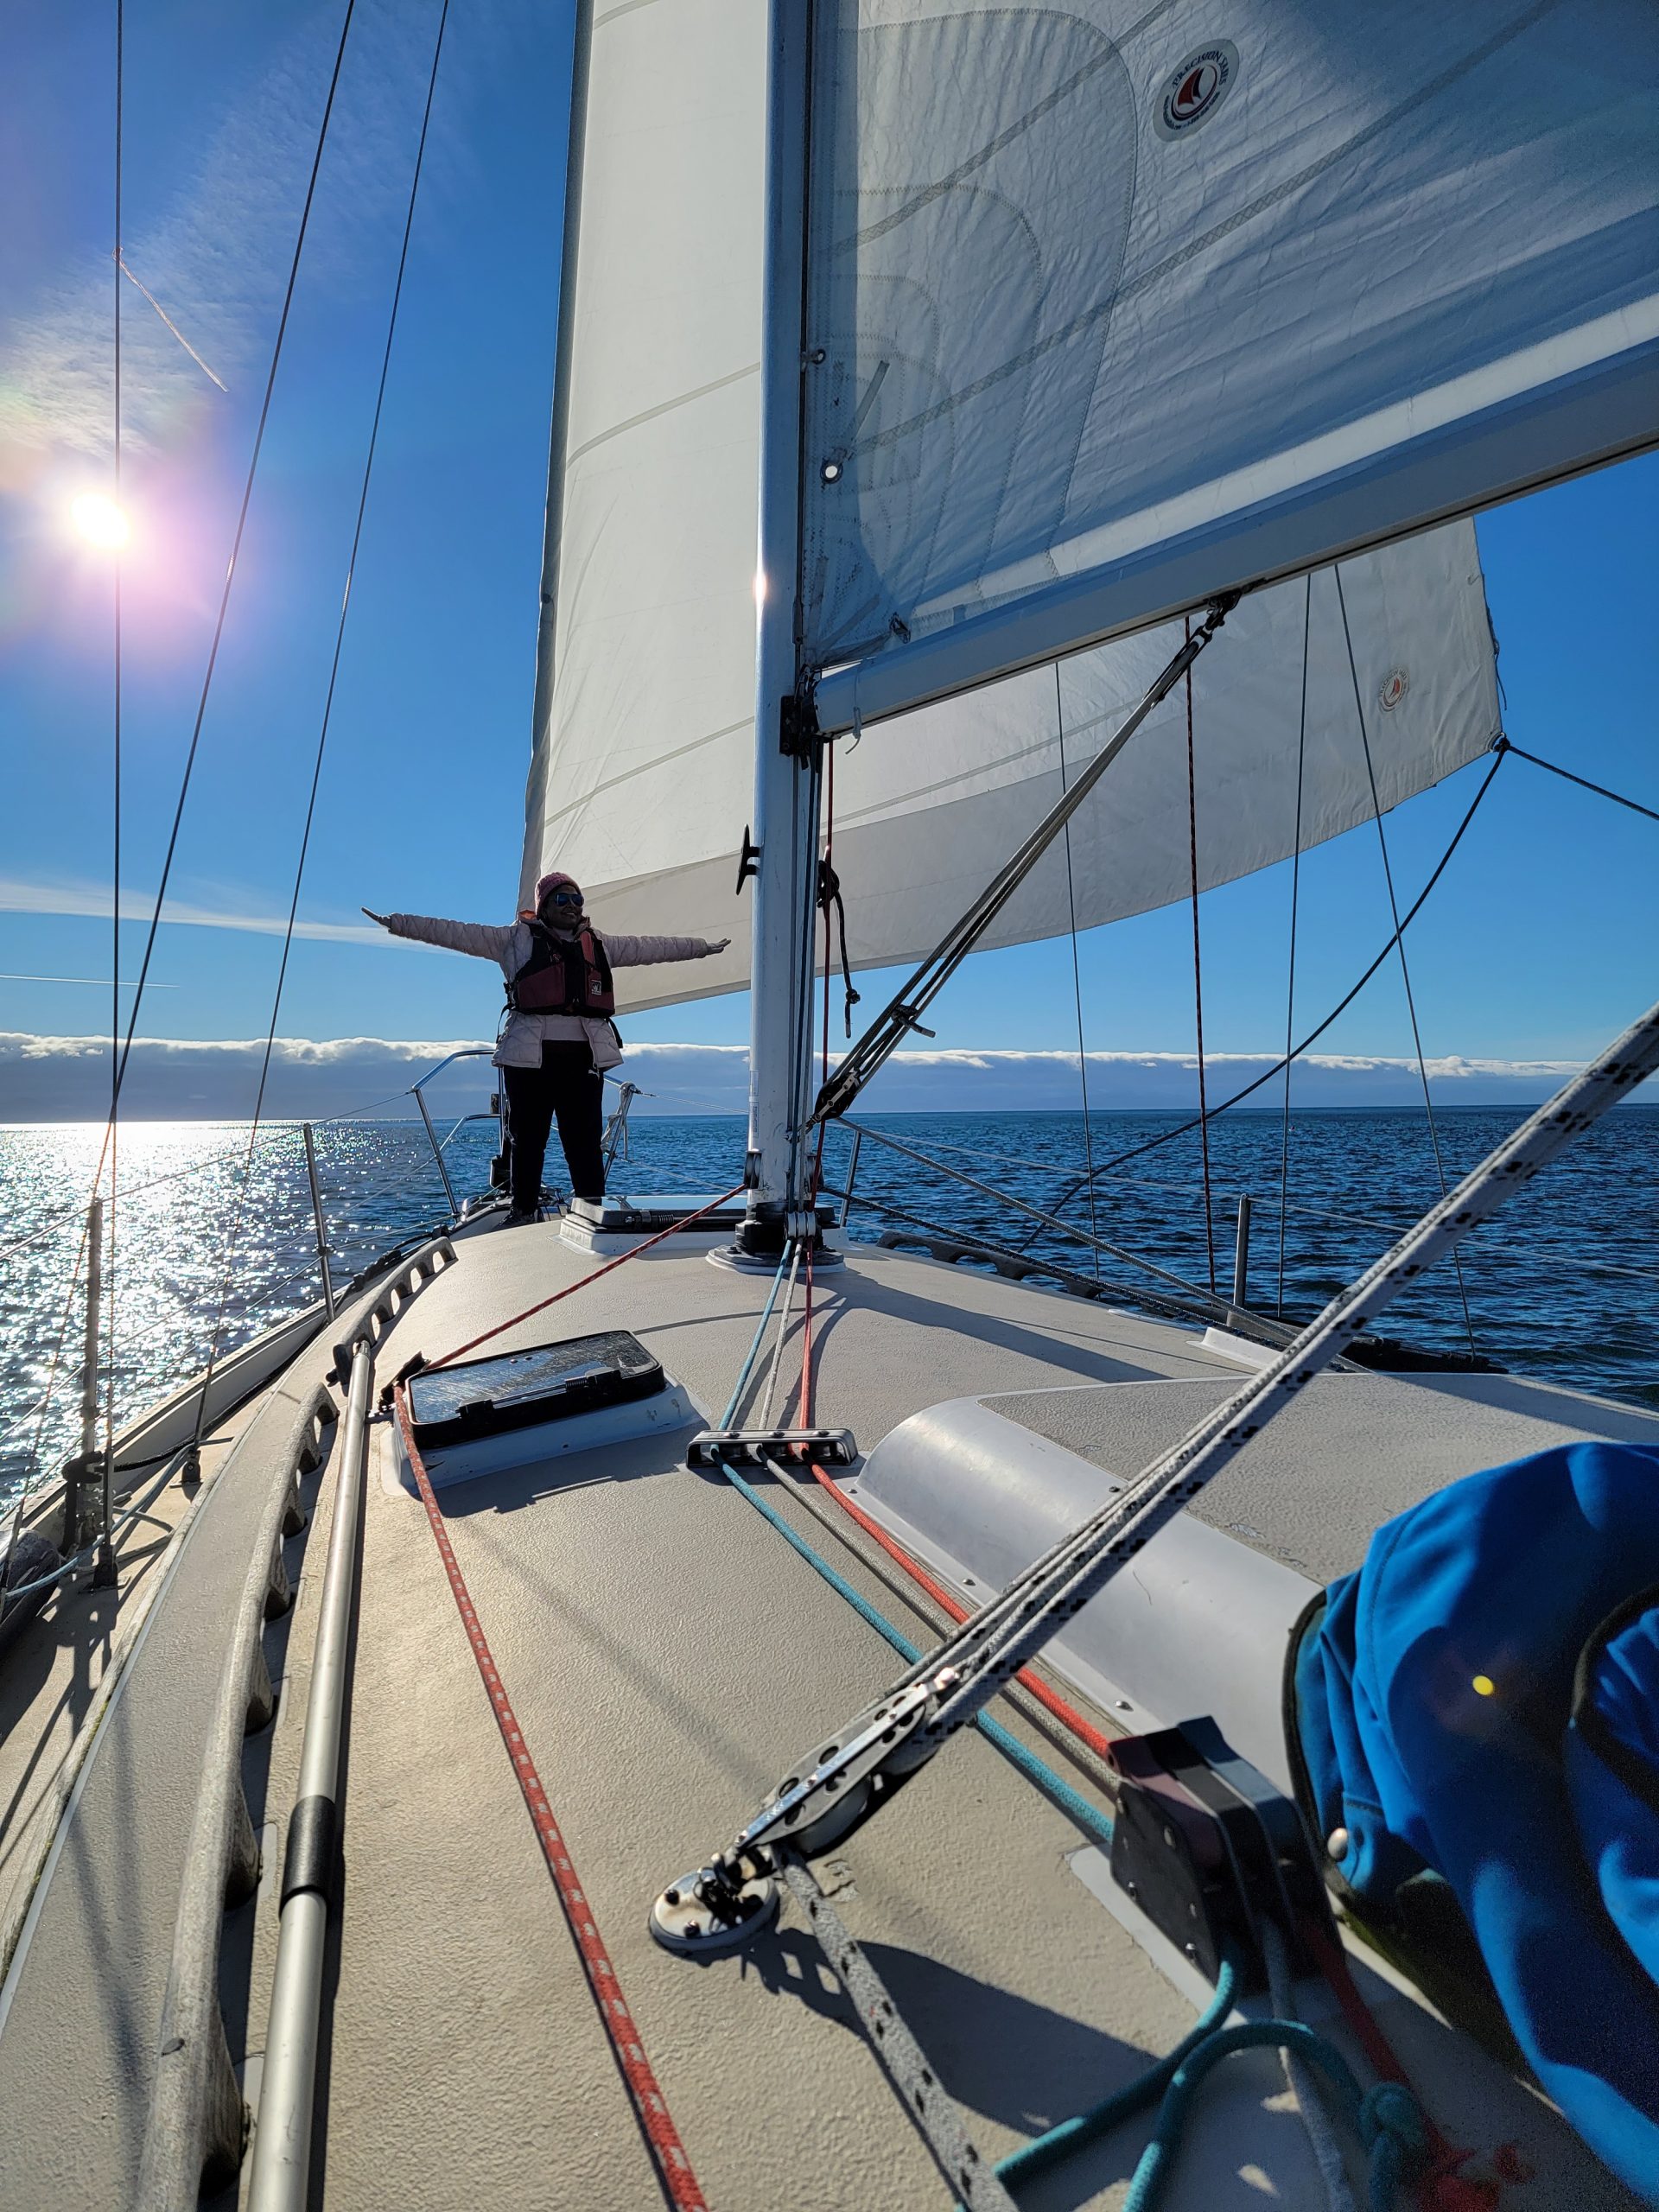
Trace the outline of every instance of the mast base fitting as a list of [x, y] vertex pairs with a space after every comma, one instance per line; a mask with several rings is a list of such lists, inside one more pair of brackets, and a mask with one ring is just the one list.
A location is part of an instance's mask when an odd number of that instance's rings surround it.
[[[820, 1204], [804, 1216], [786, 1217], [781, 1213], [752, 1216], [741, 1223], [733, 1243], [713, 1249], [705, 1255], [709, 1263], [733, 1271], [769, 1274], [774, 1274], [792, 1242], [809, 1243], [815, 1272], [842, 1265], [842, 1255], [823, 1243], [823, 1230], [833, 1225], [833, 1217], [826, 1201]], [[807, 1236], [798, 1238], [797, 1225], [805, 1228]]]
[[750, 1856], [733, 1866], [710, 1866], [696, 1870], [666, 1889], [653, 1903], [650, 1916], [650, 1932], [658, 1944], [676, 1955], [689, 1957], [719, 1956], [746, 1945], [772, 1926], [778, 1914], [780, 1892], [777, 1881]]

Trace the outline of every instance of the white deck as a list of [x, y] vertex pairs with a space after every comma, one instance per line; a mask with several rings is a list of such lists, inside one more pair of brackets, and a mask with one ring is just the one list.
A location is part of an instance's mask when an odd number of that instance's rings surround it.
[[[798, 1753], [899, 1672], [896, 1655], [723, 1479], [686, 1471], [682, 1435], [571, 1455], [445, 1489], [441, 1503], [461, 1567], [692, 2163], [716, 2212], [907, 2212], [950, 2200], [793, 1910], [746, 1955], [696, 1967], [662, 1953], [645, 1929], [653, 1892], [727, 1839]], [[629, 2212], [662, 2201], [483, 1691], [423, 1509], [397, 1480], [386, 1427], [377, 1423], [366, 1509], [344, 1826], [345, 1885], [322, 2082], [314, 2204], [353, 2212], [486, 2204], [509, 2211]], [[1186, 2031], [1192, 2010], [1073, 1870], [1079, 1832], [977, 1736], [963, 1737], [820, 1871], [991, 2158], [1122, 2083]], [[909, 1414], [939, 1400], [1096, 1382], [1221, 1382], [1239, 1373], [1178, 1330], [1070, 1298], [867, 1247], [818, 1288], [821, 1422], [852, 1426], [866, 1451]], [[686, 1254], [623, 1268], [493, 1342], [495, 1350], [617, 1325], [635, 1331], [710, 1420], [721, 1410], [768, 1286]], [[1628, 2203], [1546, 2111], [1411, 1999], [1388, 1995], [1385, 2020], [1449, 2133], [1483, 2147], [1519, 2137], [1539, 2168], [1529, 2206], [1609, 2209]], [[1270, 2054], [1249, 2054], [1211, 2083], [1169, 2201], [1178, 2212], [1243, 2212], [1324, 2200]], [[418, 1350], [436, 1355], [589, 1271], [550, 1225], [474, 1236], [399, 1319], [378, 1357], [383, 1378]], [[136, 1988], [124, 2114], [79, 2113], [76, 2156], [31, 2169], [47, 2188], [8, 2201], [104, 2208], [121, 2201], [137, 2149], [124, 2131], [154, 2037], [153, 1972]], [[137, 1949], [165, 1952], [164, 1882], [138, 1891], [122, 1866], [121, 1797], [87, 1791], [73, 1840], [75, 1887], [48, 1897], [42, 1921], [130, 1910]], [[1132, 2126], [1021, 2194], [1027, 2212], [1117, 2203], [1144, 2137]], [[937, 1620], [887, 1587], [786, 1481], [766, 1485], [785, 1516], [906, 1634], [927, 1642]], [[253, 1964], [233, 2005], [256, 2094], [275, 1906], [270, 1882], [232, 1948]], [[9, 2149], [29, 2145], [46, 2104], [38, 2055], [11, 2042], [0, 2039], [0, 2121]], [[303, 1706], [289, 1682], [270, 1745], [265, 1818], [286, 1819]], [[288, 1649], [308, 1653], [332, 1483], [325, 1483]], [[95, 1990], [31, 1979], [36, 2024], [63, 2013], [56, 2049], [79, 2030]], [[160, 1713], [169, 1684], [135, 1674], [121, 1711]], [[792, 1400], [798, 1337], [782, 1370]]]
[[[447, 1490], [442, 1506], [461, 1567], [670, 2104], [712, 2205], [894, 2212], [950, 2200], [794, 1912], [746, 1957], [696, 1967], [658, 1950], [645, 1925], [654, 1890], [725, 1839], [805, 1745], [893, 1677], [897, 1657], [722, 1479], [690, 1475], [663, 1445], [643, 1444]], [[334, 2018], [326, 2202], [359, 2209], [477, 2201], [591, 2208], [654, 2204], [654, 2185], [479, 1683], [421, 1509], [394, 1481], [385, 1437], [369, 1511], [346, 1843], [353, 1872]], [[850, 1839], [826, 1878], [989, 2157], [1103, 2095], [1185, 2031], [1192, 2013], [1071, 1870], [1078, 1832], [977, 1738], [958, 1739], [880, 1820]], [[821, 1343], [817, 1420], [853, 1427], [866, 1451], [912, 1411], [948, 1396], [1087, 1382], [1238, 1376], [1177, 1330], [977, 1274], [864, 1247], [815, 1296]], [[685, 1255], [620, 1271], [500, 1338], [494, 1349], [607, 1325], [633, 1328], [712, 1420], [721, 1409], [768, 1286]], [[1301, 2133], [1268, 2057], [1212, 2085], [1172, 2202], [1185, 2212], [1260, 2212], [1264, 2183], [1292, 2206], [1323, 2202]], [[1533, 2202], [1610, 2206], [1624, 2201], [1558, 2129], [1412, 2003], [1386, 2007], [1460, 2141], [1526, 2133], [1542, 2167]], [[584, 1271], [550, 1228], [478, 1240], [402, 1321], [380, 1363], [443, 1349]], [[1033, 2209], [1117, 2202], [1142, 2139], [1132, 2127], [1023, 2195]], [[786, 1484], [767, 1485], [792, 1522], [907, 1633], [926, 1637], [922, 1619], [805, 1512]]]

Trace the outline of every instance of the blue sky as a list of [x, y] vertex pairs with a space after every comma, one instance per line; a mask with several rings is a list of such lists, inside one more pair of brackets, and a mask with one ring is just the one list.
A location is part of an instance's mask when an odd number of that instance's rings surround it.
[[[494, 0], [453, 10], [302, 914], [314, 925], [353, 925], [359, 904], [505, 918], [516, 886], [528, 740], [558, 253], [569, 26], [568, 8]], [[70, 499], [107, 478], [111, 52], [108, 1], [11, 0], [0, 35], [0, 719], [8, 766], [0, 827], [0, 1031], [77, 1038], [108, 1027], [107, 990], [17, 977], [107, 977], [111, 736], [108, 565], [71, 543], [62, 523]], [[125, 750], [127, 882], [151, 893], [191, 720], [304, 173], [339, 25], [339, 7], [175, 0], [130, 13], [126, 256], [228, 387], [210, 385], [130, 288], [123, 304], [133, 387], [129, 484], [143, 541], [130, 557]], [[258, 920], [286, 911], [437, 8], [435, 0], [361, 0], [173, 884], [181, 909]], [[1658, 830], [1512, 760], [1410, 943], [1425, 1046], [1431, 1053], [1546, 1061], [1588, 1054], [1652, 996], [1659, 919]], [[1514, 741], [1659, 805], [1650, 657], [1659, 561], [1659, 458], [1649, 457], [1497, 511], [1478, 525]], [[296, 945], [280, 1028], [290, 1038], [454, 1039], [493, 1032], [499, 991], [489, 970], [405, 946], [311, 937]], [[1094, 933], [1080, 953], [1086, 1042], [1092, 1050], [1186, 1052], [1193, 1042], [1190, 917], [1180, 908]], [[1283, 1037], [1287, 872], [1277, 869], [1205, 899], [1205, 1042], [1217, 1052], [1262, 1052]], [[223, 1039], [264, 1032], [280, 940], [245, 928], [167, 926], [140, 1027], [151, 1038]], [[942, 1046], [1062, 1050], [1077, 1046], [1070, 945], [1055, 944], [973, 961], [938, 1008]], [[1370, 957], [1389, 926], [1373, 831], [1364, 830], [1305, 860], [1299, 1005], [1322, 1014]], [[1408, 895], [1435, 861], [1483, 770], [1477, 765], [1388, 820], [1397, 883]], [[1411, 1048], [1397, 973], [1388, 972], [1325, 1040], [1335, 1053], [1398, 1056]], [[728, 1045], [746, 1037], [747, 1006], [731, 998], [634, 1018], [638, 1040]]]

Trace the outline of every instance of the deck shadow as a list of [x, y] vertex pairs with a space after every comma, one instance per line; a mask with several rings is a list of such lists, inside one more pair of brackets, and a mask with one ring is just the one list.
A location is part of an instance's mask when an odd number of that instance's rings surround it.
[[[1070, 1317], [1058, 1308], [1053, 1334], [994, 1314], [963, 1309], [944, 1298], [928, 1298], [892, 1287], [869, 1273], [859, 1274], [856, 1297], [845, 1297], [841, 1307], [831, 1309], [835, 1324], [856, 1313], [873, 1313], [921, 1329], [969, 1336], [1002, 1351], [1051, 1366], [1069, 1370], [1090, 1382], [1173, 1379], [1166, 1369], [1149, 1364], [1141, 1346], [1125, 1343], [1120, 1351], [1077, 1344], [1065, 1332]], [[1092, 1302], [1078, 1306], [1078, 1323], [1088, 1314], [1107, 1319], [1114, 1309]], [[1195, 1376], [1215, 1371], [1194, 1346], [1192, 1361]], [[995, 1387], [1003, 1389], [1020, 1386], [1002, 1382]]]
[[[435, 1493], [445, 1520], [462, 1520], [481, 1514], [504, 1515], [523, 1510], [551, 1496], [601, 1484], [636, 1481], [683, 1470], [683, 1451], [700, 1424], [689, 1422], [678, 1428], [656, 1431], [644, 1436], [562, 1456], [526, 1462], [523, 1466], [483, 1472], [473, 1478], [444, 1485]], [[404, 1492], [418, 1505], [416, 1493]]]
[[[1130, 2082], [1158, 2056], [1095, 2027], [906, 1947], [867, 1941], [861, 1947], [950, 2095], [965, 2108], [1031, 2137]], [[810, 2012], [862, 2036], [861, 2024], [813, 1936], [804, 1929], [786, 1927], [757, 1941], [745, 1954], [746, 1967], [767, 1991], [801, 2002]]]

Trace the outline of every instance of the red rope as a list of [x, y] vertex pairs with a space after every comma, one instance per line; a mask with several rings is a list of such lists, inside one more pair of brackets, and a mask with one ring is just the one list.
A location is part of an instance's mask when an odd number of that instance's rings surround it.
[[[899, 1567], [958, 1625], [969, 1618], [969, 1610], [846, 1494], [821, 1465], [813, 1461], [810, 1469], [816, 1480]], [[1109, 1763], [1112, 1742], [1029, 1668], [1020, 1671], [1017, 1680], [1056, 1719], [1099, 1758]], [[813, 1378], [811, 1323], [812, 1262], [810, 1244], [806, 1253], [806, 1286], [800, 1398], [802, 1427], [811, 1426]]]
[[448, 1538], [442, 1514], [412, 1433], [403, 1384], [394, 1393], [400, 1433], [469, 1643], [612, 2050], [674, 2212], [708, 2212], [707, 2203], [641, 2044], [639, 2034], [500, 1678]]
[[[810, 1469], [817, 1482], [951, 1619], [959, 1624], [969, 1618], [969, 1609], [940, 1584], [849, 1497], [821, 1465], [812, 1462]], [[1100, 1758], [1109, 1761], [1112, 1740], [1095, 1727], [1028, 1667], [1019, 1674], [1018, 1681], [1046, 1709]]]
[[[1301, 1923], [1306, 1943], [1338, 2002], [1348, 2026], [1379, 2078], [1414, 2090], [1414, 2085], [1355, 1981], [1341, 1944], [1332, 1942], [1321, 1927], [1311, 1920]], [[1421, 2212], [1493, 2212], [1499, 2197], [1498, 2183], [1465, 2176], [1457, 2171], [1475, 2154], [1453, 2146], [1424, 2107], [1431, 2162], [1414, 2184]]]
[[669, 1236], [690, 1227], [739, 1195], [745, 1187], [741, 1183], [690, 1215], [645, 1240], [555, 1294], [484, 1332], [473, 1339], [426, 1363], [423, 1371], [429, 1372], [448, 1364], [490, 1339], [581, 1290]]

